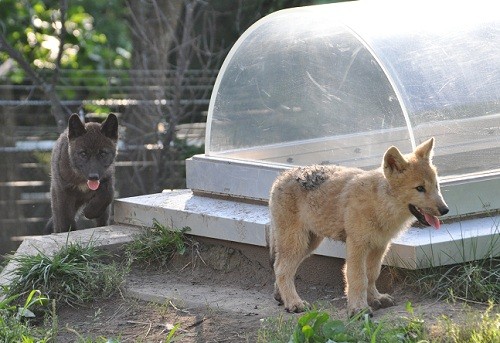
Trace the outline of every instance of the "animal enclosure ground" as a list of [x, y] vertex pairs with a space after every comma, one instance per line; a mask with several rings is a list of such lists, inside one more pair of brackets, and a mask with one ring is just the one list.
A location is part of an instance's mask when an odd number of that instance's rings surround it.
[[[115, 338], [122, 342], [163, 342], [171, 329], [179, 323], [179, 329], [175, 332], [179, 342], [256, 342], [258, 332], [264, 318], [270, 317], [299, 318], [299, 314], [288, 314], [272, 299], [273, 279], [270, 267], [249, 258], [236, 249], [219, 246], [205, 246], [195, 253], [176, 257], [167, 270], [146, 270], [138, 265], [132, 268], [120, 294], [106, 301], [100, 301], [81, 308], [64, 307], [58, 310], [58, 341], [65, 342], [77, 341], [77, 336]], [[469, 312], [461, 302], [453, 304], [416, 295], [403, 284], [394, 284], [390, 286], [398, 302], [397, 306], [376, 311], [374, 319], [388, 321], [408, 315], [404, 303], [411, 301], [417, 315], [423, 319], [430, 330], [436, 330], [437, 321], [443, 314], [455, 321], [466, 320]], [[346, 301], [341, 288], [334, 282], [327, 284], [311, 283], [298, 277], [297, 289], [306, 300], [330, 311], [341, 320], [346, 318]]]

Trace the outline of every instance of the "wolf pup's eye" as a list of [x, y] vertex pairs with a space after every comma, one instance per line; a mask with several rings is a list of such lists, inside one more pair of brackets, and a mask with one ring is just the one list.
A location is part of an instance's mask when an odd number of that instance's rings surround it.
[[88, 153], [86, 151], [82, 150], [83, 151], [78, 152], [79, 156], [83, 158], [87, 158], [88, 157]]
[[415, 189], [419, 192], [424, 192], [426, 191], [424, 186], [417, 186]]
[[106, 157], [108, 155], [107, 151], [103, 150], [100, 150], [98, 154], [98, 157], [102, 159]]

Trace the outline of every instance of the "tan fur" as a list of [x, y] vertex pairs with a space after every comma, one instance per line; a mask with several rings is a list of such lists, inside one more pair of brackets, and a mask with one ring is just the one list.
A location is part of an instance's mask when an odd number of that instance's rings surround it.
[[[300, 298], [295, 289], [294, 279], [297, 269], [303, 260], [312, 253], [325, 237], [346, 242], [347, 253], [344, 271], [349, 316], [362, 311], [371, 311], [370, 304], [373, 309], [394, 305], [394, 299], [389, 295], [379, 293], [375, 285], [380, 272], [381, 264], [392, 239], [411, 225], [415, 218], [407, 206], [412, 203], [423, 211], [436, 216], [446, 213], [448, 209], [440, 193], [436, 170], [431, 161], [434, 140], [430, 139], [419, 146], [412, 154], [402, 155], [396, 147], [389, 148], [384, 156], [382, 166], [376, 170], [364, 171], [360, 169], [335, 166], [313, 166], [296, 168], [283, 172], [274, 183], [271, 190], [269, 205], [271, 217], [271, 230], [269, 240], [271, 256], [276, 278], [274, 296], [279, 302], [283, 302], [287, 311], [301, 312], [309, 305]], [[417, 191], [418, 186], [425, 186], [425, 192]]]

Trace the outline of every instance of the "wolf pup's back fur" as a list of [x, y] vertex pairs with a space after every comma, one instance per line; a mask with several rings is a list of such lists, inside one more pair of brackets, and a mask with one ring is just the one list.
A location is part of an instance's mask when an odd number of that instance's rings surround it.
[[103, 123], [91, 123], [83, 124], [77, 115], [73, 114], [69, 119], [67, 129], [61, 134], [52, 151], [51, 166], [51, 200], [52, 216], [45, 229], [45, 233], [56, 232], [64, 232], [76, 229], [75, 217], [79, 209], [83, 207], [83, 213], [87, 219], [96, 219], [97, 226], [109, 225], [110, 205], [114, 196], [114, 161], [117, 153], [118, 125], [117, 117], [111, 113]]
[[269, 240], [271, 257], [276, 279], [274, 296], [288, 311], [301, 312], [309, 305], [298, 296], [294, 283], [294, 277], [301, 262], [327, 237], [346, 242], [346, 265], [344, 269], [349, 315], [393, 305], [394, 301], [390, 295], [378, 293], [375, 283], [380, 273], [381, 264], [392, 238], [410, 226], [416, 217], [422, 224], [439, 228], [439, 216], [448, 213], [448, 208], [441, 195], [436, 170], [431, 161], [433, 150], [434, 139], [430, 139], [417, 147], [413, 153], [403, 156], [396, 147], [389, 148], [384, 156], [381, 168], [371, 171], [335, 166], [314, 166], [293, 168], [281, 174], [272, 186], [269, 204], [271, 219], [271, 228]]

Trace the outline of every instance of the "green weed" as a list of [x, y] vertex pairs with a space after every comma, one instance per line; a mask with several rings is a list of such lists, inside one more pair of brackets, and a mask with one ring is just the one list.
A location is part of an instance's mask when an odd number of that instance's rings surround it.
[[424, 335], [424, 323], [413, 312], [412, 306], [409, 302], [406, 307], [409, 316], [401, 318], [397, 323], [391, 323], [384, 321], [373, 321], [369, 316], [361, 314], [347, 321], [332, 318], [327, 311], [310, 310], [297, 319], [293, 318], [285, 319], [281, 316], [264, 320], [256, 338], [259, 343], [270, 342], [275, 343], [279, 342], [298, 343], [364, 342], [371, 343], [380, 342], [395, 343], [399, 342], [403, 343], [420, 342]]
[[154, 220], [153, 227], [145, 229], [144, 233], [138, 236], [137, 239], [126, 245], [125, 250], [129, 260], [133, 263], [142, 263], [149, 267], [153, 266], [157, 268], [165, 267], [175, 254], [185, 254], [188, 245], [185, 233], [191, 229], [187, 227], [177, 230], [172, 230]]
[[327, 312], [312, 310], [307, 312], [299, 318], [296, 326], [290, 338], [289, 343], [305, 343], [334, 341], [345, 342], [355, 342], [355, 337], [348, 333], [346, 325], [341, 320], [332, 320]]
[[166, 343], [171, 343], [176, 341], [175, 337], [174, 336], [179, 328], [180, 328], [180, 324], [176, 324], [169, 332], [166, 337], [165, 342]]
[[107, 264], [103, 263], [104, 258], [108, 258], [107, 254], [97, 248], [91, 242], [84, 245], [77, 243], [69, 243], [51, 257], [41, 252], [33, 256], [22, 255], [12, 258], [17, 263], [17, 267], [13, 272], [13, 279], [6, 294], [8, 296], [25, 293], [37, 289], [59, 303], [64, 303], [74, 306], [102, 298], [107, 298], [115, 294], [124, 278], [126, 268], [115, 263]]
[[486, 303], [491, 300], [496, 303], [500, 303], [500, 258], [491, 257], [486, 259], [462, 263], [449, 266], [445, 266], [433, 267], [421, 270], [406, 270], [400, 272], [406, 280], [405, 283], [412, 285], [422, 294], [429, 296], [436, 297], [441, 300], [459, 300]]
[[261, 327], [257, 333], [257, 343], [277, 343], [288, 342], [291, 333], [294, 329], [296, 325], [296, 319], [293, 317], [286, 318], [283, 314], [278, 315], [280, 316], [266, 318], [262, 320]]
[[432, 333], [432, 342], [441, 343], [483, 343], [500, 342], [500, 313], [496, 312], [494, 304], [490, 302], [488, 308], [481, 314], [471, 312], [463, 323], [457, 323], [452, 321], [450, 317], [444, 316], [440, 318]]
[[485, 343], [500, 342], [500, 315], [492, 302], [484, 312], [470, 311], [465, 320], [455, 321], [448, 317], [441, 317], [434, 325], [426, 324], [424, 320], [415, 314], [412, 304], [407, 301], [406, 308], [407, 315], [389, 319], [383, 318], [377, 322], [369, 317], [361, 314], [349, 320], [341, 320], [333, 318], [327, 311], [310, 310], [299, 317], [290, 317], [286, 320], [282, 314], [278, 317], [265, 319], [258, 332], [257, 343], [276, 343], [280, 342], [297, 343], [322, 343], [345, 342], [373, 343]]
[[38, 306], [46, 307], [49, 298], [41, 295], [40, 291], [36, 290], [32, 290], [28, 295], [23, 305], [21, 306], [16, 305], [16, 301], [21, 297], [21, 294], [17, 294], [4, 299], [0, 303], [0, 342], [24, 342], [22, 343], [38, 342], [42, 343], [49, 342], [53, 335], [53, 331], [44, 329], [37, 328], [31, 325], [31, 321], [38, 319], [34, 312]]
[[446, 255], [448, 260], [457, 263], [446, 265], [440, 265], [438, 258], [438, 266], [435, 265], [436, 255], [431, 247], [430, 255], [426, 256], [428, 268], [416, 270], [392, 268], [393, 274], [403, 278], [403, 282], [413, 286], [420, 293], [427, 296], [436, 297], [440, 300], [459, 300], [486, 303], [491, 300], [496, 303], [500, 303], [500, 257], [495, 257], [498, 253], [498, 247], [500, 243], [500, 225], [494, 220], [491, 232], [497, 233], [487, 243], [478, 239], [461, 239], [454, 241], [453, 254]]

